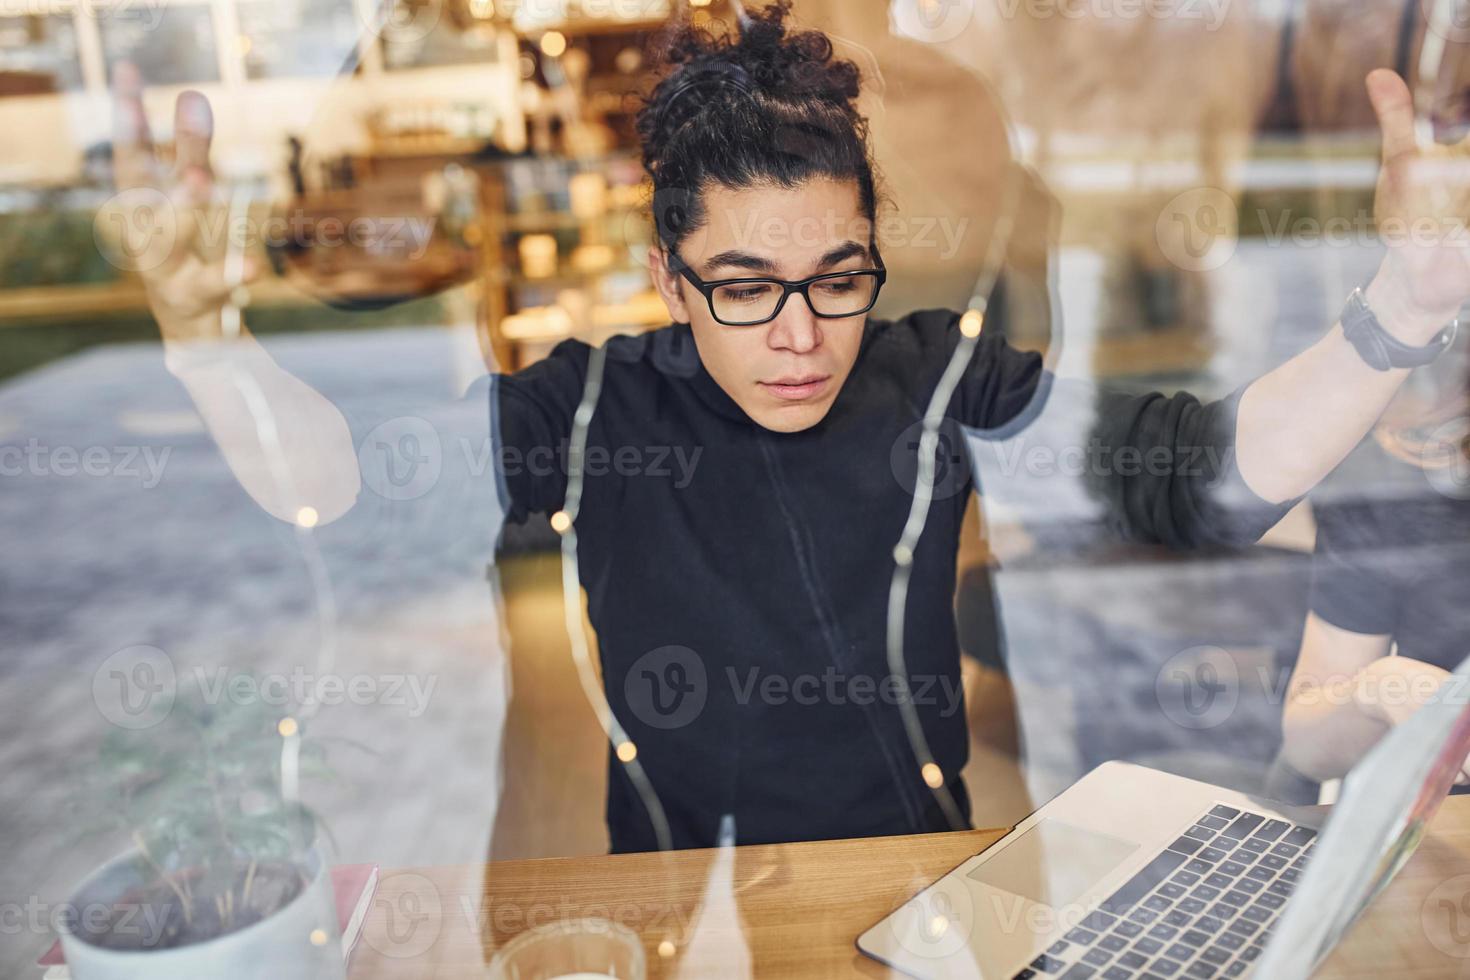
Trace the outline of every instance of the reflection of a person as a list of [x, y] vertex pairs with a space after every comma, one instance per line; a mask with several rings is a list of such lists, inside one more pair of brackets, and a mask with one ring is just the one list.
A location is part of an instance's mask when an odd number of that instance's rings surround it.
[[[980, 314], [923, 309], [893, 321], [867, 319], [885, 276], [873, 227], [880, 199], [857, 99], [861, 77], [820, 32], [789, 33], [785, 1], [749, 18], [736, 41], [684, 28], [672, 34], [669, 71], [638, 118], [660, 241], [649, 253], [654, 280], [674, 324], [641, 336], [612, 339], [587, 433], [586, 485], [576, 523], [588, 615], [597, 632], [605, 693], [662, 803], [676, 848], [713, 844], [724, 816], [733, 815], [738, 843], [865, 836], [949, 829], [930, 786], [947, 786], [969, 819], [961, 773], [968, 751], [951, 596], [965, 492], [933, 504], [915, 550], [903, 638], [911, 697], [934, 761], [921, 769], [902, 724], [885, 648], [894, 553], [914, 499], [894, 460], [913, 460], [920, 417], [953, 354], [979, 330]], [[1120, 522], [1137, 537], [1179, 546], [1255, 538], [1349, 453], [1392, 397], [1408, 372], [1374, 369], [1338, 327], [1314, 347], [1230, 397], [1205, 406], [1188, 394], [1111, 395], [1106, 401], [1100, 467]], [[308, 500], [325, 522], [353, 507], [359, 485], [358, 460], [339, 412], [253, 344], [196, 351], [182, 341], [217, 336], [226, 286], [217, 270], [185, 255], [150, 272], [148, 282], [173, 369], [195, 400], [246, 489], [272, 513], [288, 519]], [[584, 395], [591, 347], [567, 340], [541, 362], [496, 380], [491, 405], [503, 506], [512, 520], [564, 507], [568, 482], [563, 452]], [[1470, 292], [1470, 260], [1448, 248], [1394, 248], [1365, 295], [1384, 330], [1412, 347], [1428, 346]], [[1018, 429], [1031, 419], [1053, 382], [1038, 356], [1008, 346], [998, 301], [963, 369], [948, 415], [974, 430]], [[1398, 77], [1384, 71], [1368, 80], [1386, 138], [1381, 214], [1417, 214], [1411, 97]], [[274, 406], [299, 496], [285, 499], [241, 399], [212, 366], [220, 361], [248, 373]], [[652, 821], [612, 749], [607, 816], [614, 851], [656, 847]], [[178, 106], [179, 194], [208, 193], [208, 106], [189, 93]], [[153, 180], [141, 148], [142, 110], [122, 75], [120, 174], [135, 184]]]
[[1470, 491], [1461, 480], [1470, 462], [1470, 403], [1463, 343], [1435, 367], [1425, 396], [1406, 390], [1374, 434], [1358, 451], [1364, 471], [1389, 478], [1396, 493], [1366, 493], [1347, 502], [1319, 507], [1310, 608], [1284, 714], [1283, 758], [1293, 769], [1318, 782], [1343, 777], [1389, 728], [1405, 720], [1442, 687], [1446, 676], [1470, 654], [1470, 608], [1464, 601], [1466, 575], [1470, 568]]

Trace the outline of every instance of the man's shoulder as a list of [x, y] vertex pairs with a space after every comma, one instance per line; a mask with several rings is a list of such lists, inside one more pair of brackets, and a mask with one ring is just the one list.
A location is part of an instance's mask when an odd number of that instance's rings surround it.
[[624, 334], [609, 339], [604, 346], [609, 365], [621, 365], [635, 372], [643, 370], [678, 378], [689, 378], [697, 373], [700, 363], [691, 328], [688, 324], [669, 324], [661, 327], [635, 334]]
[[698, 372], [700, 362], [688, 325], [673, 324], [639, 333], [622, 334], [608, 338], [596, 346], [581, 338], [570, 338], [560, 341], [542, 358], [514, 372], [497, 375], [493, 381], [503, 399], [506, 395], [564, 407], [569, 412], [583, 399], [594, 352], [602, 352], [599, 400], [605, 403], [629, 397], [639, 400], [655, 397], [661, 382], [690, 379]]
[[[876, 358], [886, 364], [946, 364], [964, 338], [959, 324], [964, 315], [963, 311], [947, 308], [927, 308], [912, 311], [892, 319], [871, 318], [865, 327], [864, 348]], [[1003, 323], [987, 314], [977, 351], [972, 358], [973, 363], [984, 364], [1004, 356], [1007, 345]]]
[[869, 318], [866, 331], [875, 338], [880, 338], [891, 342], [920, 341], [943, 335], [955, 328], [961, 316], [961, 312], [946, 308], [928, 308], [912, 311], [893, 318]]
[[564, 371], [570, 368], [580, 375], [584, 373], [594, 351], [600, 349], [605, 356], [608, 369], [644, 368], [667, 374], [692, 375], [698, 365], [698, 356], [688, 324], [670, 324], [637, 333], [619, 334], [606, 339], [597, 347], [580, 338], [569, 338], [561, 341], [543, 358], [514, 373], [513, 377], [541, 371]]

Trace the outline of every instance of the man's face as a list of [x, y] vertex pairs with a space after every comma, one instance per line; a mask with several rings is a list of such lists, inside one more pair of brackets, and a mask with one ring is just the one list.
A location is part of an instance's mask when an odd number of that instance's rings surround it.
[[[727, 326], [716, 321], [702, 293], [670, 267], [657, 245], [649, 251], [655, 282], [675, 322], [689, 322], [704, 368], [740, 408], [759, 425], [777, 432], [796, 432], [813, 426], [825, 417], [852, 368], [860, 346], [866, 313], [840, 319], [817, 318], [801, 295], [792, 294], [776, 319], [754, 326]], [[825, 273], [876, 268], [876, 259], [870, 254], [871, 222], [862, 214], [857, 182], [825, 179], [813, 179], [792, 190], [768, 185], [736, 190], [713, 184], [702, 193], [707, 215], [704, 225], [687, 236], [677, 251], [703, 281], [765, 276], [793, 281]]]

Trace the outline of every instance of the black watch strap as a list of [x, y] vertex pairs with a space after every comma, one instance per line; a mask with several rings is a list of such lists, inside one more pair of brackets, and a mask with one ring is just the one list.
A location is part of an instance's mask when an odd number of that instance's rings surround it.
[[1384, 328], [1368, 305], [1362, 287], [1357, 287], [1349, 297], [1340, 318], [1344, 334], [1355, 347], [1364, 361], [1377, 370], [1417, 368], [1433, 362], [1453, 344], [1459, 325], [1458, 317], [1436, 335], [1430, 343], [1421, 347], [1407, 345], [1395, 338]]

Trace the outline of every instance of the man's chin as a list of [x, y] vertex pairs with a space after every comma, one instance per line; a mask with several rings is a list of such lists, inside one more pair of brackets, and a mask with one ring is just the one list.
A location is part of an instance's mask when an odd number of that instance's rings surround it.
[[829, 412], [833, 399], [824, 399], [819, 402], [778, 404], [746, 409], [748, 415], [759, 425], [769, 430], [784, 433], [796, 433], [810, 428], [821, 422]]

